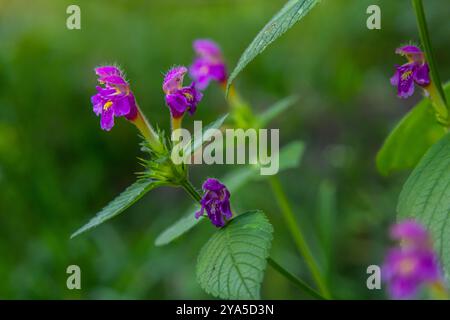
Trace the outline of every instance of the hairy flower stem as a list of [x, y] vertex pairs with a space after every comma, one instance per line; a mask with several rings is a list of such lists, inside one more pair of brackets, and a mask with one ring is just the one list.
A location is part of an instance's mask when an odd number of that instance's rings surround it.
[[172, 131], [176, 130], [181, 128], [182, 124], [182, 120], [183, 118], [181, 117], [177, 118], [171, 117], [171, 127]]
[[445, 103], [442, 99], [438, 89], [433, 81], [425, 88], [425, 89], [428, 93], [432, 103], [432, 105], [435, 111], [437, 120], [439, 123], [446, 127], [450, 127], [450, 122], [448, 118], [448, 111], [446, 107]]
[[147, 119], [138, 106], [137, 107], [138, 110], [136, 118], [132, 120], [132, 121], [153, 149], [157, 151], [161, 151], [163, 146], [162, 146], [157, 133], [156, 133], [151, 125], [148, 121]]
[[306, 283], [288, 271], [271, 258], [269, 256], [268, 260], [268, 264], [274, 269], [282, 275], [296, 286], [305, 292], [309, 295], [315, 298], [320, 300], [324, 300], [327, 299]]
[[423, 6], [422, 0], [412, 0], [413, 7], [415, 12], [420, 37], [425, 54], [426, 59], [430, 69], [431, 84], [426, 88], [429, 93], [440, 122], [444, 121], [448, 124], [448, 106], [445, 95], [437, 69], [429, 35], [426, 19]]
[[320, 291], [327, 299], [331, 298], [330, 293], [320, 272], [317, 264], [314, 259], [303, 235], [296, 221], [295, 216], [286, 196], [279, 180], [276, 176], [270, 176], [269, 181], [282, 213], [286, 224], [300, 253], [304, 258], [307, 265], [310, 270], [315, 281]]
[[187, 179], [185, 179], [185, 180], [181, 182], [181, 185], [186, 192], [192, 197], [195, 202], [199, 203], [202, 197], [201, 195], [196, 189], [191, 182]]

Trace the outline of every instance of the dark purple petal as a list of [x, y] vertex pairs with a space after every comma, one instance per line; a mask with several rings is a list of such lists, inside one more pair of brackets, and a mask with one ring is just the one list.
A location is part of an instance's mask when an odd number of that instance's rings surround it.
[[183, 82], [184, 76], [188, 70], [187, 69], [187, 68], [183, 66], [179, 66], [171, 69], [167, 72], [164, 78], [163, 83], [163, 91], [167, 94], [173, 93], [175, 91], [181, 88]]
[[423, 52], [417, 46], [411, 45], [406, 45], [401, 47], [400, 47], [395, 50], [395, 53], [402, 55], [409, 54], [418, 54]]
[[103, 66], [95, 68], [95, 72], [100, 78], [108, 76], [114, 75], [118, 76], [121, 75], [121, 72], [117, 67], [113, 66]]
[[118, 117], [127, 115], [130, 111], [131, 107], [128, 100], [127, 96], [126, 96], [118, 99], [114, 100], [112, 107], [114, 111], [114, 116]]
[[213, 191], [216, 193], [220, 192], [225, 187], [219, 180], [212, 178], [208, 178], [204, 183], [202, 187], [204, 191]]
[[195, 213], [195, 218], [198, 219], [199, 217], [204, 215], [204, 206], [201, 206], [200, 210]]
[[398, 96], [402, 98], [406, 98], [410, 96], [414, 93], [414, 82], [413, 80], [414, 66], [410, 64], [406, 64], [398, 68], [399, 74], [400, 72], [398, 86], [397, 85], [398, 90]]
[[400, 78], [400, 73], [398, 69], [398, 66], [396, 66], [396, 70], [394, 74], [391, 78], [390, 81], [393, 86], [397, 86], [399, 82]]
[[426, 62], [425, 64], [417, 66], [414, 73], [414, 80], [418, 85], [422, 86], [426, 86], [430, 84], [429, 69], [428, 65]]
[[95, 69], [96, 74], [99, 76], [98, 81], [102, 86], [96, 86], [97, 94], [91, 98], [94, 112], [98, 115], [101, 115], [101, 127], [105, 130], [110, 130], [114, 124], [114, 117], [125, 116], [128, 120], [132, 120], [136, 118], [138, 112], [134, 97], [127, 82], [124, 78], [123, 74], [117, 67], [111, 66], [103, 66]]
[[189, 105], [188, 101], [184, 95], [178, 92], [175, 93], [166, 95], [166, 103], [168, 106], [172, 115], [172, 117], [177, 118], [179, 118], [183, 116], [187, 109], [188, 109]]
[[112, 107], [110, 107], [105, 110], [102, 111], [101, 116], [101, 128], [104, 130], [109, 131], [114, 125], [114, 112]]
[[103, 77], [99, 80], [109, 86], [124, 86], [128, 85], [128, 84], [123, 77], [114, 75], [109, 76]]
[[103, 104], [104, 106], [105, 101], [100, 94], [96, 94], [91, 97], [91, 102], [93, 106], [93, 110], [94, 112], [97, 116], [100, 115], [103, 109]]
[[166, 95], [166, 103], [170, 109], [171, 113], [174, 118], [178, 118], [182, 117], [187, 110], [192, 115], [196, 110], [198, 104], [202, 97], [202, 93], [197, 90], [194, 83], [190, 85], [192, 86], [182, 88], [174, 91], [171, 93]]
[[196, 213], [196, 218], [202, 215], [206, 211], [208, 217], [213, 224], [217, 227], [223, 227], [226, 223], [225, 219], [231, 219], [232, 215], [229, 198], [230, 198], [230, 194], [228, 190], [221, 182], [216, 179], [212, 178], [208, 178], [204, 183], [202, 187], [204, 191], [204, 194], [200, 202], [201, 206], [201, 210]]
[[411, 45], [407, 45], [396, 49], [396, 53], [406, 57], [410, 63], [411, 62], [423, 64], [425, 61], [424, 55], [422, 51], [418, 47]]
[[130, 93], [127, 97], [128, 101], [128, 103], [130, 106], [130, 110], [125, 116], [128, 120], [132, 121], [132, 120], [136, 119], [136, 118], [138, 114], [138, 110], [135, 99], [133, 94]]

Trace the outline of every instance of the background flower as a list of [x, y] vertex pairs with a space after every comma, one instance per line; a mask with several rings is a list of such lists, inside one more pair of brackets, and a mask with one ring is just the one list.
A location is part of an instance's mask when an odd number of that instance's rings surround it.
[[204, 90], [212, 80], [223, 83], [227, 80], [227, 71], [220, 47], [216, 43], [211, 40], [205, 39], [199, 39], [193, 42], [194, 51], [196, 52], [197, 56], [189, 69], [190, 75], [196, 83], [197, 88]]

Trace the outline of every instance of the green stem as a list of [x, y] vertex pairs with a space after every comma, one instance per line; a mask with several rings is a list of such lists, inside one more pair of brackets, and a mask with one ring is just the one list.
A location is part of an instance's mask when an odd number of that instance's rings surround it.
[[187, 179], [183, 181], [182, 180], [181, 185], [188, 194], [193, 198], [195, 202], [199, 203], [202, 197], [201, 195], [196, 189], [191, 182]]
[[281, 266], [275, 261], [271, 258], [269, 257], [267, 261], [268, 261], [269, 265], [277, 271], [282, 275], [288, 280], [305, 292], [311, 296], [317, 299], [321, 300], [325, 300], [326, 298], [319, 293], [314, 289], [312, 288], [302, 280], [297, 277], [285, 269]]
[[301, 231], [297, 224], [294, 214], [287, 198], [283, 190], [279, 179], [275, 176], [270, 176], [269, 181], [282, 213], [286, 224], [290, 232], [299, 251], [304, 258], [320, 291], [326, 298], [330, 298], [330, 293], [321, 274]]
[[412, 0], [413, 7], [416, 15], [417, 23], [419, 31], [420, 38], [425, 52], [425, 56], [427, 61], [430, 68], [430, 72], [431, 78], [434, 83], [439, 94], [440, 98], [448, 110], [448, 106], [444, 92], [437, 69], [429, 35], [428, 30], [426, 19], [423, 6], [422, 0]]
[[138, 111], [136, 117], [130, 121], [136, 126], [143, 136], [148, 142], [151, 147], [156, 151], [160, 152], [164, 149], [161, 143], [158, 135], [153, 128], [145, 116], [140, 109], [138, 105], [136, 106]]

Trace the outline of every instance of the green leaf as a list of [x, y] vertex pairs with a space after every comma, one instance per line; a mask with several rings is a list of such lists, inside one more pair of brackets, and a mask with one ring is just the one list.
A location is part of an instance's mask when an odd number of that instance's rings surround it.
[[320, 0], [289, 0], [284, 6], [264, 27], [253, 40], [243, 53], [228, 80], [227, 87], [227, 91], [236, 76], [245, 68], [245, 66], [259, 54], [266, 49], [266, 47], [283, 34], [308, 13]]
[[[190, 207], [184, 215], [172, 225], [166, 229], [156, 238], [155, 243], [156, 246], [162, 246], [170, 243], [194, 227], [194, 226], [204, 218], [196, 219], [194, 218], [195, 212], [199, 210], [198, 204]], [[220, 179], [227, 187], [232, 195], [238, 191], [242, 187], [249, 182], [253, 180], [261, 180], [270, 176], [261, 176], [259, 170], [259, 166], [244, 166], [232, 171]], [[280, 152], [280, 157], [279, 172], [295, 167], [299, 165], [304, 148], [303, 142], [298, 141], [294, 141], [282, 148]]]
[[298, 167], [301, 161], [303, 155], [304, 147], [304, 143], [300, 141], [293, 141], [283, 147], [280, 152], [279, 161], [279, 172], [289, 169], [293, 168]]
[[228, 114], [225, 114], [211, 123], [206, 126], [207, 127], [202, 128], [202, 133], [201, 135], [197, 134], [194, 133], [194, 137], [192, 139], [183, 149], [183, 155], [187, 158], [194, 154], [196, 150], [198, 150], [204, 143], [209, 142], [213, 135], [209, 132], [209, 129], [220, 129], [225, 120], [228, 116]]
[[211, 295], [224, 299], [259, 299], [261, 283], [262, 283], [271, 245], [273, 228], [262, 211], [251, 211], [240, 215], [230, 221], [228, 225], [216, 232], [203, 247], [199, 255], [197, 265], [197, 279], [203, 289]]
[[450, 133], [445, 136], [437, 143], [433, 145], [421, 160], [408, 179], [404, 186], [400, 195], [397, 209], [399, 218], [403, 219], [408, 218], [413, 218], [425, 225], [432, 234], [436, 251], [439, 254], [448, 278], [450, 274]]
[[[389, 135], [377, 155], [376, 161], [378, 169], [381, 174], [386, 175], [394, 171], [404, 169], [413, 168], [429, 148], [446, 133], [446, 129], [437, 122], [429, 98], [424, 98], [405, 116]], [[450, 97], [450, 82], [445, 87], [446, 94]]]
[[298, 101], [298, 96], [289, 96], [277, 102], [273, 105], [271, 106], [261, 114], [259, 116], [259, 121], [260, 127], [264, 127], [271, 121], [287, 109]]
[[93, 218], [86, 224], [71, 235], [71, 239], [88, 230], [97, 226], [119, 214], [129, 207], [137, 201], [146, 193], [158, 185], [149, 179], [143, 179], [137, 181], [129, 187], [105, 207]]

